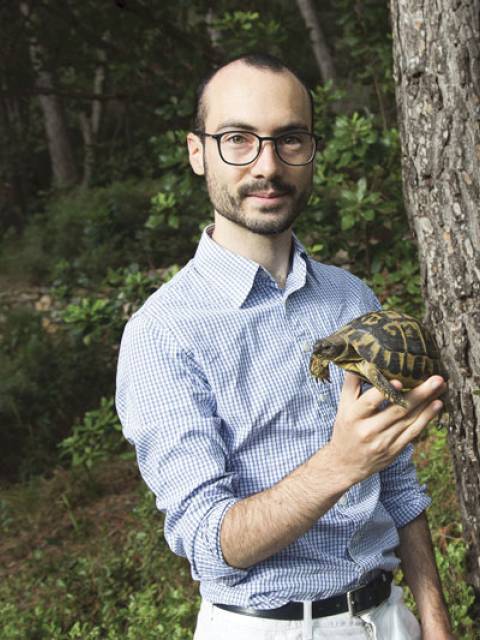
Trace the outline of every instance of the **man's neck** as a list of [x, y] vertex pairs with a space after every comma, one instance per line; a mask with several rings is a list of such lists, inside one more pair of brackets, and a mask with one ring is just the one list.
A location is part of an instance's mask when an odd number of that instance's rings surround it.
[[276, 281], [280, 288], [284, 288], [288, 274], [292, 241], [292, 232], [291, 227], [281, 234], [271, 235], [265, 235], [254, 233], [238, 225], [215, 213], [215, 224], [212, 236], [213, 240], [223, 247], [231, 252], [249, 259], [259, 264], [267, 270]]

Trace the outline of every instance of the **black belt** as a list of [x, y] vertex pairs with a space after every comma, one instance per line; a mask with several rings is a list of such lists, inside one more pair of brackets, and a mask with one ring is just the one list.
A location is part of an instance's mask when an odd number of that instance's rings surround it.
[[[390, 596], [391, 589], [392, 573], [383, 571], [368, 584], [342, 594], [325, 599], [312, 602], [312, 618], [318, 618], [348, 612], [353, 616], [380, 604]], [[213, 604], [218, 608], [245, 615], [282, 620], [303, 620], [303, 602], [290, 602], [278, 608], [261, 610], [224, 604]]]

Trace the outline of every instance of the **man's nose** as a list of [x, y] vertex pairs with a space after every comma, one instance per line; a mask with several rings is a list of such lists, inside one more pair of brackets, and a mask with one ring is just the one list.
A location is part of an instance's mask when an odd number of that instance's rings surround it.
[[258, 157], [252, 165], [252, 174], [258, 176], [271, 176], [278, 173], [279, 165], [282, 163], [276, 152], [274, 140], [264, 140]]

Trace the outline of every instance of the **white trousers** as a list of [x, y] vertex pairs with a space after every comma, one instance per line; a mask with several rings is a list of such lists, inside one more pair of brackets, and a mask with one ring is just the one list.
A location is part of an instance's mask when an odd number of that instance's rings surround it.
[[392, 584], [392, 592], [389, 598], [379, 606], [371, 609], [359, 616], [350, 616], [349, 612], [311, 620], [308, 615], [308, 606], [303, 610], [307, 612], [304, 620], [294, 621], [285, 621], [254, 617], [222, 610], [205, 601], [202, 602], [198, 617], [194, 640], [350, 640], [420, 640], [421, 636], [420, 626], [416, 618], [405, 605], [403, 601], [402, 588]]

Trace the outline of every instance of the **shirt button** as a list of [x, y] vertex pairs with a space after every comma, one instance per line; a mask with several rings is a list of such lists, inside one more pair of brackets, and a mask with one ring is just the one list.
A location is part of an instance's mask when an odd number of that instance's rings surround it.
[[302, 343], [302, 350], [306, 353], [307, 353], [311, 351], [311, 346], [309, 342], [306, 341]]
[[344, 494], [338, 501], [338, 505], [341, 506], [346, 506], [348, 503], [348, 499], [346, 495]]

